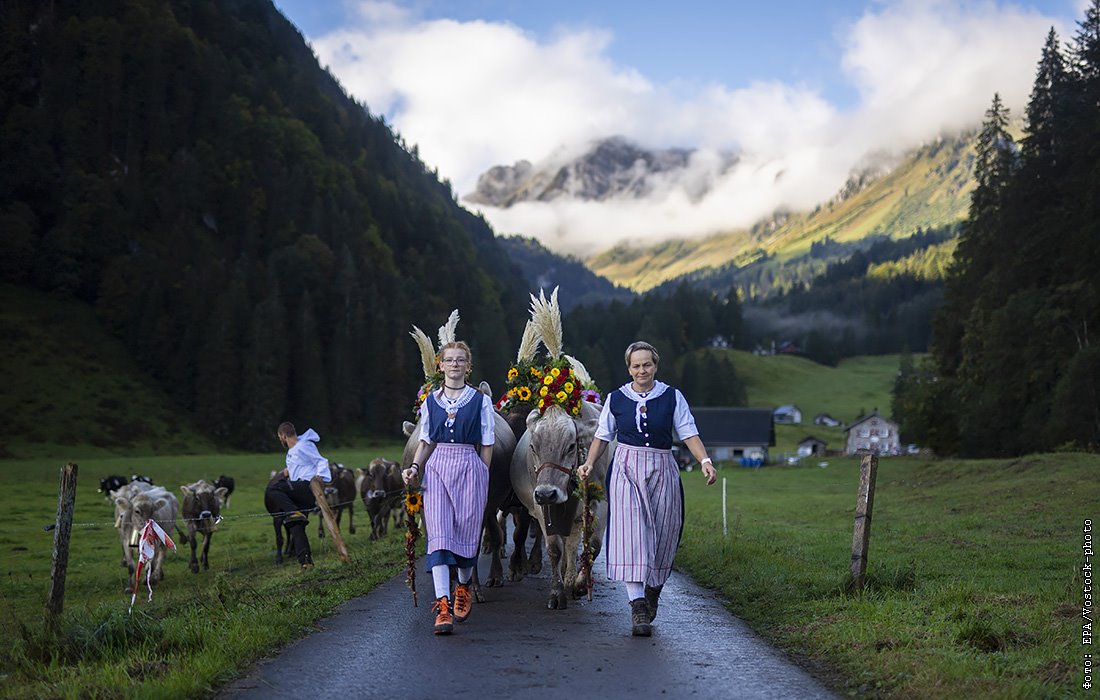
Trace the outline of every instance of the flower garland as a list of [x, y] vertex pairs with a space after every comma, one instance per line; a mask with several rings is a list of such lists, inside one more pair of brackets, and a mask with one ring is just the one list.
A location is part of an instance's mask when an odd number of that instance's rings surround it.
[[[435, 372], [420, 388], [412, 409], [414, 417], [418, 420], [420, 408], [423, 402], [430, 394], [434, 390], [439, 388], [444, 383], [444, 375], [441, 369]], [[435, 356], [437, 368], [440, 363], [440, 357], [438, 353]]]
[[601, 395], [594, 383], [582, 384], [568, 360], [563, 355], [540, 365], [533, 360], [518, 362], [507, 371], [506, 390], [497, 403], [496, 408], [503, 413], [521, 410], [538, 409], [541, 413], [553, 405], [559, 405], [570, 415], [576, 416], [580, 415], [580, 401], [587, 401], [597, 404], [601, 404]]
[[505, 393], [499, 399], [496, 406], [499, 411], [506, 414], [514, 411], [529, 410], [534, 407], [538, 389], [541, 385], [543, 373], [540, 367], [536, 365], [534, 360], [523, 360], [510, 367], [507, 374]]
[[416, 564], [417, 556], [415, 544], [421, 534], [415, 517], [421, 512], [423, 504], [422, 488], [410, 484], [406, 486], [404, 493], [404, 504], [407, 528], [405, 545], [406, 555], [406, 584], [412, 592], [414, 607], [418, 607], [417, 594], [415, 582], [416, 578]]
[[592, 575], [592, 566], [595, 553], [591, 543], [594, 523], [593, 504], [606, 499], [603, 485], [585, 480], [579, 483], [573, 493], [583, 504], [582, 527], [582, 547], [580, 567], [587, 585], [587, 598], [591, 601], [594, 588], [594, 581]]

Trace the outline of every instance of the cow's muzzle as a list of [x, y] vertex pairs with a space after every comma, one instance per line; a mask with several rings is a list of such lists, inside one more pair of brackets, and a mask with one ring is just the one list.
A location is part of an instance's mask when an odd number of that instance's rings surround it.
[[549, 505], [563, 503], [567, 500], [566, 494], [558, 487], [550, 485], [537, 485], [533, 491], [534, 501], [539, 505]]
[[199, 520], [213, 519], [213, 513], [209, 510], [203, 510], [199, 515]]

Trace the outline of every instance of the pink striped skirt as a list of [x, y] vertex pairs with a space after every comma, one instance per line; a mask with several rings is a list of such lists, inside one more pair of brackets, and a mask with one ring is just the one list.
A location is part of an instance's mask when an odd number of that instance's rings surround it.
[[460, 557], [469, 558], [476, 557], [483, 517], [488, 495], [488, 469], [473, 445], [439, 443], [425, 465], [424, 486], [424, 513], [427, 537], [427, 553], [445, 549]]
[[663, 585], [670, 575], [674, 555], [679, 543], [683, 520], [683, 492], [678, 468], [670, 450], [631, 446], [618, 443], [608, 478], [608, 518], [605, 547], [608, 579], [643, 583], [653, 586]]

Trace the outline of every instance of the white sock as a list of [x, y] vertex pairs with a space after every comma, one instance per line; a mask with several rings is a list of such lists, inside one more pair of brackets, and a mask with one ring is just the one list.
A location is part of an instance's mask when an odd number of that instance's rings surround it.
[[644, 598], [644, 584], [641, 582], [624, 582], [625, 584], [629, 600], [635, 600], [640, 598]]
[[473, 567], [468, 567], [466, 568], [457, 568], [457, 576], [459, 583], [464, 584], [468, 584], [472, 576], [473, 571]]
[[450, 567], [447, 565], [437, 565], [432, 567], [432, 572], [436, 598], [450, 597]]

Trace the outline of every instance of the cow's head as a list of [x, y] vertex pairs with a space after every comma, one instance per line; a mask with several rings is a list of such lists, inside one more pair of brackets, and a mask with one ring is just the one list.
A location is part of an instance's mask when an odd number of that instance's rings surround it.
[[527, 430], [530, 434], [530, 455], [528, 465], [533, 471], [533, 500], [540, 505], [560, 504], [567, 501], [575, 485], [575, 470], [584, 458], [584, 453], [591, 440], [591, 430], [586, 429], [586, 422], [569, 416], [557, 405], [549, 407], [541, 416], [537, 410], [531, 411], [527, 419]]
[[157, 512], [169, 504], [168, 499], [162, 495], [150, 496], [147, 491], [128, 498], [124, 496], [116, 498], [116, 504], [123, 512], [128, 513], [128, 519], [130, 524], [136, 532], [140, 532], [151, 518], [152, 520]]
[[368, 503], [379, 502], [387, 498], [387, 475], [390, 470], [390, 462], [382, 458], [375, 458], [369, 465], [366, 471], [366, 479], [362, 493]]
[[217, 520], [220, 515], [220, 509], [228, 491], [223, 487], [215, 488], [203, 480], [179, 487], [184, 495], [182, 510], [185, 517], [202, 521], [207, 520]]

